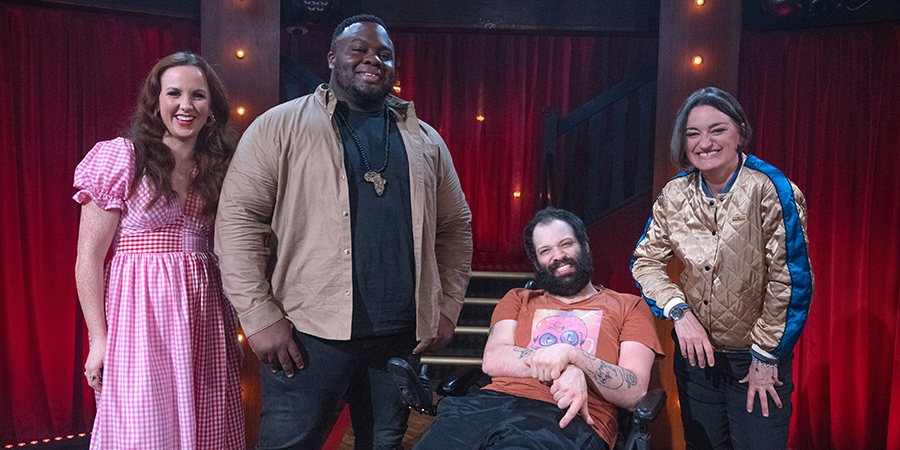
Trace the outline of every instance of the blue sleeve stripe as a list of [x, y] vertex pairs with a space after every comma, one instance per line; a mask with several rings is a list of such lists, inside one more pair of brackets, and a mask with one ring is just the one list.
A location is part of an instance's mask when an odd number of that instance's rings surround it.
[[[658, 318], [665, 319], [663, 309], [658, 307], [656, 301], [647, 297], [644, 293], [643, 286], [635, 279], [636, 286], [640, 291], [642, 297], [649, 306], [651, 310]], [[646, 224], [642, 235], [639, 239], [636, 248], [646, 237], [648, 231], [653, 220], [652, 213]], [[685, 176], [695, 169], [692, 169], [681, 173], [672, 178], [672, 180]], [[633, 253], [629, 269], [633, 273], [633, 266], [636, 261]]]
[[791, 353], [806, 323], [811, 302], [812, 292], [811, 268], [804, 233], [793, 195], [793, 191], [789, 180], [776, 168], [751, 155], [747, 155], [745, 166], [758, 171], [768, 176], [775, 186], [780, 201], [785, 229], [786, 261], [791, 278], [791, 294], [787, 308], [786, 323], [782, 338], [778, 346], [770, 353], [779, 358], [787, 356]]

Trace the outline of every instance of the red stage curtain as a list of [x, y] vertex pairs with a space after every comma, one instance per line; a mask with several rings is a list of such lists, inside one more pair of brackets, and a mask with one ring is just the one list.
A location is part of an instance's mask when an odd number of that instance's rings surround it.
[[179, 50], [199, 50], [199, 25], [190, 20], [92, 12], [83, 10], [1, 4], [0, 9], [0, 188], [5, 198], [0, 204], [0, 399], [0, 445], [89, 431], [94, 413], [93, 391], [83, 382], [83, 360], [87, 350], [84, 326], [75, 292], [74, 265], [79, 208], [73, 200], [72, 176], [76, 165], [96, 141], [114, 138], [125, 126], [141, 82], [157, 59]]
[[657, 37], [516, 35], [480, 33], [393, 32], [402, 99], [414, 100], [419, 117], [434, 126], [447, 142], [473, 215], [475, 250], [473, 265], [476, 270], [532, 270], [522, 249], [521, 231], [534, 214], [539, 188], [536, 184], [543, 110], [550, 105], [565, 115], [642, 69], [657, 63]]
[[[431, 30], [393, 30], [391, 35], [396, 51], [396, 68], [401, 90], [398, 96], [415, 102], [417, 115], [437, 129], [448, 145], [473, 215], [475, 250], [473, 265], [476, 270], [531, 270], [521, 243], [521, 231], [534, 214], [539, 187], [537, 183], [538, 155], [541, 150], [542, 112], [552, 106], [564, 116], [618, 83], [657, 62], [657, 36], [619, 36], [587, 35], [577, 36], [499, 33], [495, 32], [443, 32]], [[312, 30], [301, 37], [285, 36], [281, 49], [327, 82], [329, 73], [324, 56], [328, 51], [332, 30]]]
[[900, 24], [889, 24], [743, 35], [739, 97], [757, 131], [753, 146], [757, 155], [783, 170], [804, 192], [808, 201], [810, 251], [816, 282], [809, 320], [795, 351], [795, 390], [791, 442], [794, 448], [900, 448], [900, 334], [898, 328], [900, 296], [900, 69]]

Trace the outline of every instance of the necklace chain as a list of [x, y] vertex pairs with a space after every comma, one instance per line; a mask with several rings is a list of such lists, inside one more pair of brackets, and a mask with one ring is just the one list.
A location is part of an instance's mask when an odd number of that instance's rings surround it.
[[348, 121], [340, 111], [336, 107], [335, 112], [351, 136], [355, 143], [365, 166], [368, 172], [382, 173], [386, 168], [388, 164], [389, 150], [390, 143], [389, 136], [389, 118], [390, 114], [389, 110], [386, 106], [383, 113], [384, 121], [384, 128], [383, 135], [385, 151], [384, 156], [384, 162], [382, 166], [379, 170], [375, 171], [372, 168], [365, 151], [358, 136], [351, 127]]

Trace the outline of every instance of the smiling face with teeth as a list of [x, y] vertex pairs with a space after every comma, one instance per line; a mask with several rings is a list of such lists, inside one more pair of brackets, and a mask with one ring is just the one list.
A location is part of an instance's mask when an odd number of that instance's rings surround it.
[[538, 284], [541, 288], [554, 295], [566, 297], [576, 295], [589, 287], [593, 273], [592, 258], [587, 244], [583, 247], [576, 238], [573, 229], [565, 222], [560, 220], [553, 221], [535, 226], [532, 236], [536, 256], [535, 267], [535, 277]]
[[348, 26], [333, 43], [327, 59], [332, 72], [329, 85], [339, 100], [347, 102], [352, 109], [368, 111], [381, 109], [395, 82], [394, 59], [394, 46], [384, 27], [372, 22], [357, 22]]
[[176, 66], [168, 69], [160, 75], [159, 115], [167, 130], [162, 141], [171, 148], [179, 142], [192, 147], [202, 129], [212, 115], [209, 88], [206, 78], [200, 68], [193, 66]]
[[705, 179], [715, 182], [729, 179], [736, 169], [740, 161], [739, 150], [741, 143], [741, 137], [739, 127], [730, 117], [715, 107], [707, 105], [701, 105], [693, 108], [688, 115], [685, 130], [685, 147], [687, 158], [693, 166], [700, 170]]

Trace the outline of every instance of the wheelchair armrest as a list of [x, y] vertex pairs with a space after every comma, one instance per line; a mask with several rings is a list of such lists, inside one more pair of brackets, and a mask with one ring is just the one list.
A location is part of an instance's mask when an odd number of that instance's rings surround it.
[[636, 419], [651, 421], [656, 417], [665, 405], [667, 398], [665, 391], [660, 388], [655, 388], [650, 390], [640, 399], [636, 408], [633, 413], [634, 418]]
[[480, 366], [463, 366], [451, 373], [448, 379], [439, 385], [436, 391], [438, 395], [445, 396], [452, 396], [457, 397], [466, 395], [473, 386], [485, 375], [482, 371]]

